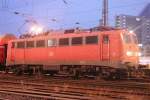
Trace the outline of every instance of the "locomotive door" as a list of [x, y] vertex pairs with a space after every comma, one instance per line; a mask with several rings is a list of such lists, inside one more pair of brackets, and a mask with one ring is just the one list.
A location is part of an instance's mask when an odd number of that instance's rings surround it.
[[4, 66], [6, 64], [7, 54], [7, 49], [8, 45], [6, 44], [4, 44]]
[[109, 37], [108, 35], [102, 35], [102, 60], [109, 60], [109, 53], [110, 49], [109, 51], [110, 47], [109, 49], [110, 46], [110, 42]]
[[5, 51], [4, 45], [0, 45], [0, 65], [3, 65], [4, 63], [4, 49]]
[[15, 43], [13, 42], [11, 46], [11, 52], [10, 50], [11, 54], [11, 60], [14, 64], [15, 62]]
[[7, 44], [3, 44], [5, 45], [0, 45], [0, 65], [5, 65], [6, 63], [7, 51]]

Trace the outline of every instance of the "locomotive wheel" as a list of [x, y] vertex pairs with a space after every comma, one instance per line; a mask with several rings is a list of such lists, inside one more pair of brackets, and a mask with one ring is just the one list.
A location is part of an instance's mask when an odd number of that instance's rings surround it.
[[17, 68], [15, 71], [15, 74], [18, 76], [23, 75], [23, 70], [21, 68]]
[[102, 73], [102, 78], [108, 80], [118, 80], [127, 78], [128, 75], [127, 70], [123, 69], [112, 69], [108, 70], [108, 69], [103, 72], [105, 73]]
[[33, 74], [33, 69], [31, 68], [29, 69], [28, 70], [28, 71], [29, 74], [27, 75], [32, 76]]
[[5, 66], [1, 64], [0, 65], [0, 71], [4, 71], [6, 67], [7, 66]]
[[49, 76], [53, 76], [59, 72], [55, 70], [45, 70], [41, 72], [41, 73], [45, 75], [48, 74]]
[[116, 75], [116, 79], [126, 79], [128, 76], [127, 70], [125, 69], [116, 69], [116, 73], [115, 71]]

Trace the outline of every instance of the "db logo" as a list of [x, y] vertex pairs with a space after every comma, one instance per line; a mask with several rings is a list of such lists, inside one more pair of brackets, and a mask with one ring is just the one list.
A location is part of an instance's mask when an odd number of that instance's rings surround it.
[[53, 56], [55, 54], [53, 52], [49, 52], [49, 56]]

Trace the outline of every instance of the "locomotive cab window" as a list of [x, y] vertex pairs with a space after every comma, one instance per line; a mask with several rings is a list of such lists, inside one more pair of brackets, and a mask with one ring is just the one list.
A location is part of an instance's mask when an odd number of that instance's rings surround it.
[[136, 36], [134, 35], [132, 35], [133, 42], [136, 44], [138, 44], [138, 41]]
[[126, 34], [124, 34], [123, 37], [125, 43], [131, 43], [131, 40], [130, 35]]
[[27, 41], [26, 47], [29, 48], [35, 47], [34, 46], [34, 41]]
[[82, 40], [84, 39], [81, 37], [73, 37], [71, 43], [73, 45], [80, 45], [84, 42]]
[[97, 44], [98, 42], [98, 36], [87, 36], [85, 40], [86, 42], [84, 43], [89, 44]]
[[45, 47], [45, 40], [37, 40], [36, 43], [36, 47]]
[[17, 48], [25, 48], [25, 42], [17, 42]]
[[57, 42], [56, 43], [56, 39], [50, 39], [46, 42], [48, 43], [48, 47], [51, 47], [56, 46]]
[[104, 44], [108, 44], [109, 42], [109, 36], [108, 35], [104, 35], [103, 38], [103, 42]]
[[63, 39], [59, 39], [59, 45], [61, 46], [65, 46], [69, 45], [69, 38], [61, 38]]

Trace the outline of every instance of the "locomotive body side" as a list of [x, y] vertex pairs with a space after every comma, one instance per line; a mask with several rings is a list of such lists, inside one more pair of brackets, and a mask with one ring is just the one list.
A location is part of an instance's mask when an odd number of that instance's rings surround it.
[[[12, 40], [9, 44], [8, 53], [9, 51], [8, 58], [8, 64], [16, 64], [20, 65], [21, 64], [48, 65], [103, 65], [103, 66], [107, 64], [112, 65], [114, 61], [115, 62], [116, 62], [120, 61], [121, 51], [121, 41], [119, 32], [114, 31], [108, 32], [98, 32], [88, 33], [74, 34], [54, 35], [47, 36], [27, 39], [20, 39], [13, 41]], [[73, 38], [74, 39], [81, 39], [81, 41], [75, 40], [76, 41], [81, 43], [77, 44], [79, 43], [72, 43]], [[37, 41], [39, 41], [43, 42], [41, 46], [37, 47]], [[68, 39], [68, 43], [64, 44], [63, 43], [63, 39]], [[49, 42], [54, 42], [54, 41], [51, 40], [55, 40], [55, 43], [53, 45]], [[15, 62], [11, 61], [11, 59], [15, 59]], [[61, 40], [59, 39], [62, 39], [62, 45], [60, 42]], [[29, 46], [26, 45], [28, 44]]]
[[105, 73], [105, 75], [107, 71], [107, 75], [111, 76], [110, 72], [111, 73], [113, 73], [119, 69], [125, 69], [127, 68], [126, 63], [129, 63], [134, 64], [138, 62], [138, 56], [133, 55], [132, 57], [128, 55], [129, 51], [136, 52], [137, 54], [137, 44], [134, 43], [131, 36], [129, 35], [130, 38], [132, 42], [128, 43], [124, 42], [124, 34], [128, 34], [127, 31], [123, 30], [113, 30], [109, 31], [105, 31], [83, 32], [78, 33], [62, 34], [51, 34], [46, 36], [42, 36], [30, 38], [20, 39], [11, 41], [8, 45], [7, 66], [10, 66], [10, 68], [15, 68], [19, 67], [19, 70], [22, 69], [22, 70], [27, 69], [33, 69], [37, 68], [45, 72], [51, 72], [49, 73], [64, 71], [68, 73], [72, 73], [77, 71], [78, 70], [83, 73], [87, 73], [92, 72], [93, 74], [98, 73]]

